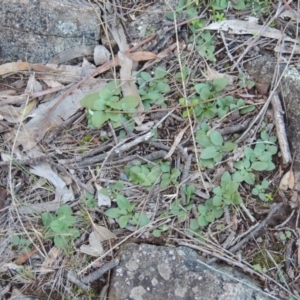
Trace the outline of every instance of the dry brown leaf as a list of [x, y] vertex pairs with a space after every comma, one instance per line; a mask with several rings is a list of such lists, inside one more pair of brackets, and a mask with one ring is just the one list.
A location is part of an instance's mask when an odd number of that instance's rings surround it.
[[90, 234], [89, 239], [89, 245], [83, 245], [80, 247], [80, 251], [91, 256], [97, 257], [103, 254], [104, 250], [101, 243], [102, 242], [109, 239], [116, 238], [116, 237], [111, 231], [104, 227], [93, 224], [94, 231]]
[[104, 250], [101, 243], [94, 232], [92, 232], [89, 236], [89, 245], [81, 245], [80, 250], [82, 252], [91, 256], [96, 257], [101, 256], [99, 255], [103, 254]]
[[104, 227], [97, 225], [94, 224], [93, 227], [94, 227], [94, 231], [97, 237], [101, 242], [107, 240], [115, 238], [117, 238], [117, 236], [110, 231], [110, 230], [105, 227]]
[[291, 168], [282, 178], [280, 182], [279, 188], [285, 191], [289, 188], [292, 189], [294, 188], [295, 181], [294, 176], [294, 174]]
[[168, 159], [173, 154], [176, 149], [176, 148], [180, 142], [185, 132], [189, 127], [191, 125], [189, 125], [187, 126], [180, 131], [177, 135], [171, 148], [167, 154], [164, 158], [164, 159]]
[[15, 73], [21, 71], [30, 71], [32, 70], [42, 72], [58, 72], [41, 64], [32, 64], [25, 62], [13, 62], [11, 63], [7, 63], [0, 66], [0, 76], [11, 73]]
[[157, 58], [157, 55], [154, 53], [153, 52], [139, 51], [140, 52], [126, 53], [127, 56], [134, 61], [138, 62], [141, 61], [145, 61], [152, 60]]
[[231, 34], [242, 35], [246, 34], [255, 35], [259, 34], [262, 36], [275, 39], [280, 40], [284, 37], [285, 41], [289, 41], [293, 42], [298, 43], [298, 41], [287, 36], [277, 29], [255, 23], [255, 22], [239, 20], [233, 19], [235, 20], [227, 20], [219, 22], [214, 22], [203, 28], [205, 30], [219, 30], [226, 31]]

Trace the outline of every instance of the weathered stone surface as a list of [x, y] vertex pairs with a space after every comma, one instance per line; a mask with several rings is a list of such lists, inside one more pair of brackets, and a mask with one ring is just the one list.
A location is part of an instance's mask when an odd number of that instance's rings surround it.
[[175, 10], [178, 4], [179, 0], [171, 0], [167, 1], [163, 0], [158, 0], [153, 4], [144, 9], [142, 13], [134, 17], [136, 19], [128, 24], [128, 29], [130, 33], [133, 38], [143, 38], [152, 34], [156, 33], [161, 27], [163, 23], [166, 19], [166, 13], [172, 11], [171, 8]]
[[18, 0], [0, 0], [0, 38], [1, 42], [0, 47], [0, 59], [8, 61], [25, 60], [31, 62], [46, 63], [53, 57], [64, 50], [84, 45], [97, 45], [100, 37], [100, 31], [99, 20], [96, 12], [101, 12], [97, 6], [93, 6], [85, 0]]
[[218, 265], [206, 266], [203, 260], [194, 250], [184, 247], [175, 248], [167, 247], [161, 247], [145, 244], [125, 244], [120, 251], [120, 265], [113, 271], [108, 299], [113, 300], [151, 300], [163, 299], [182, 300], [202, 300], [219, 299], [217, 300], [248, 299], [274, 299], [260, 291], [253, 281], [244, 275], [232, 268]]

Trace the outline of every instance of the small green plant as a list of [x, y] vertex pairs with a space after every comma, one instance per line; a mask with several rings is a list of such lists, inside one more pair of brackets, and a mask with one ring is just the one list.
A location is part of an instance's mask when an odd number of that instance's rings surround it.
[[262, 201], [268, 201], [269, 197], [268, 196], [265, 192], [269, 185], [269, 182], [267, 180], [263, 180], [260, 184], [255, 185], [255, 186], [252, 190], [252, 194], [259, 197]]
[[268, 270], [264, 267], [260, 267], [262, 266], [259, 264], [255, 264], [254, 266], [253, 264], [253, 269], [256, 271], [263, 273], [266, 273], [267, 271]]
[[183, 189], [183, 191], [186, 196], [186, 203], [190, 203], [190, 201], [193, 196], [195, 192], [195, 185], [192, 184], [192, 185], [185, 186]]
[[238, 76], [239, 81], [238, 83], [239, 87], [244, 88], [250, 89], [251, 88], [255, 85], [255, 82], [247, 78], [247, 75], [243, 73], [240, 73]]
[[212, 36], [210, 31], [206, 30], [205, 30], [201, 32], [199, 36], [195, 37], [192, 38], [195, 39], [196, 45], [196, 49], [202, 57], [212, 62], [216, 62], [216, 58], [214, 55], [216, 38], [213, 36]]
[[155, 237], [157, 237], [157, 238], [161, 236], [162, 233], [168, 230], [169, 230], [169, 226], [168, 226], [165, 224], [152, 231], [152, 235]]
[[[88, 121], [88, 125], [92, 128], [99, 128], [107, 121], [111, 121], [114, 128], [121, 126], [123, 122], [127, 122], [127, 118], [128, 112], [135, 112], [139, 102], [138, 98], [134, 96], [129, 96], [121, 97], [121, 89], [117, 87], [119, 86], [119, 81], [114, 81], [107, 84], [105, 88], [100, 90], [99, 93], [96, 93], [85, 96], [81, 101], [82, 106], [88, 109], [87, 117]], [[125, 114], [121, 111], [127, 112]]]
[[98, 207], [98, 206], [93, 194], [86, 192], [85, 197], [81, 200], [83, 205], [86, 207], [90, 209], [94, 209]]
[[111, 218], [118, 219], [118, 221], [120, 228], [124, 228], [129, 224], [133, 225], [137, 225], [140, 227], [142, 227], [146, 225], [150, 222], [149, 218], [144, 214], [136, 213], [133, 212], [135, 207], [135, 204], [131, 204], [127, 198], [120, 194], [119, 193], [116, 197], [117, 208], [111, 208], [105, 211], [105, 215]]
[[232, 180], [231, 176], [228, 172], [224, 172], [221, 178], [220, 186], [213, 189], [214, 196], [211, 198], [205, 201], [205, 203], [198, 206], [199, 215], [198, 219], [192, 219], [190, 223], [190, 229], [195, 231], [200, 227], [204, 227], [213, 222], [222, 216], [224, 212], [224, 207], [232, 205], [239, 205], [242, 201], [241, 197], [238, 192], [239, 184], [233, 180]]
[[[215, 117], [217, 110], [216, 104], [214, 100], [210, 101], [208, 100], [215, 99], [219, 96], [221, 91], [226, 87], [228, 83], [228, 79], [224, 78], [217, 78], [211, 82], [207, 82], [194, 85], [195, 92], [199, 95], [189, 100], [190, 104], [190, 107], [186, 109], [183, 113], [183, 117], [187, 117], [189, 113], [191, 115], [195, 115], [195, 116], [199, 122], [206, 118], [207, 119], [211, 119]], [[185, 106], [186, 102], [184, 98], [181, 98], [179, 101], [181, 105]]]
[[244, 152], [244, 156], [245, 156], [244, 160], [240, 161], [234, 163], [234, 167], [239, 170], [233, 175], [234, 179], [238, 182], [242, 182], [244, 181], [249, 184], [253, 185], [255, 182], [255, 176], [253, 171], [271, 171], [276, 167], [272, 161], [272, 155], [276, 154], [278, 150], [277, 146], [273, 144], [278, 140], [275, 136], [269, 136], [264, 130], [261, 134], [261, 139], [257, 140], [254, 149], [249, 147], [245, 147]]
[[284, 244], [285, 244], [288, 238], [289, 240], [292, 236], [292, 235], [291, 231], [287, 230], [286, 231], [282, 232], [284, 231], [280, 231], [278, 234], [278, 237], [280, 241]]
[[146, 72], [141, 72], [137, 78], [137, 82], [139, 86], [139, 90], [138, 90], [146, 110], [150, 109], [151, 105], [157, 105], [164, 108], [167, 106], [164, 102], [164, 95], [170, 91], [170, 87], [168, 83], [168, 79], [166, 78], [167, 72], [165, 68], [160, 66], [155, 69], [153, 78], [150, 73]]
[[46, 227], [45, 238], [50, 240], [54, 240], [54, 244], [59, 248], [65, 247], [76, 238], [80, 236], [80, 232], [75, 227], [76, 219], [73, 215], [72, 208], [68, 205], [63, 205], [57, 210], [55, 214], [46, 212], [42, 214], [42, 224]]
[[31, 250], [29, 246], [31, 245], [31, 241], [29, 239], [21, 238], [17, 235], [13, 235], [12, 238], [11, 243], [12, 241], [12, 246], [15, 247], [20, 250], [24, 253], [28, 253]]
[[229, 111], [232, 111], [238, 109], [240, 113], [241, 114], [245, 114], [254, 110], [255, 110], [255, 106], [254, 105], [250, 105], [246, 106], [245, 101], [242, 99], [235, 100], [232, 96], [224, 96], [226, 97], [219, 98], [217, 101], [217, 112], [219, 119], [227, 115]]
[[171, 169], [170, 162], [158, 162], [155, 164], [144, 164], [138, 163], [134, 166], [125, 166], [125, 173], [130, 177], [127, 179], [135, 184], [139, 184], [147, 187], [151, 187], [155, 183], [160, 183], [161, 187], [164, 188], [168, 187], [171, 183], [175, 185], [177, 184], [177, 180], [180, 175], [180, 171], [175, 168]]
[[206, 132], [200, 129], [196, 134], [196, 140], [199, 145], [204, 148], [200, 155], [200, 163], [202, 166], [212, 168], [216, 162], [221, 162], [224, 153], [231, 151], [236, 148], [236, 144], [230, 141], [224, 142], [222, 135], [216, 130], [210, 130], [207, 135]]

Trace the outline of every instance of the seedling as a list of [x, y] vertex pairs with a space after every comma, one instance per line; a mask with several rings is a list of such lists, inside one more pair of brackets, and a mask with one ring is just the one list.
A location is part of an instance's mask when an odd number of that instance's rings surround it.
[[[92, 128], [100, 128], [106, 121], [110, 121], [115, 128], [120, 126], [127, 121], [128, 112], [134, 113], [139, 103], [138, 97], [133, 96], [129, 96], [121, 97], [121, 89], [117, 87], [120, 85], [118, 81], [114, 81], [107, 84], [105, 88], [96, 93], [88, 95], [81, 100], [81, 105], [88, 109], [87, 117], [88, 121], [88, 125]], [[123, 111], [127, 113], [123, 113]]]
[[147, 225], [150, 221], [148, 217], [145, 214], [135, 213], [133, 211], [135, 207], [135, 204], [130, 204], [129, 200], [119, 193], [116, 197], [117, 208], [111, 208], [105, 211], [105, 215], [111, 218], [118, 219], [118, 221], [120, 228], [125, 228], [128, 224], [128, 223], [132, 225], [137, 225], [140, 227]]
[[268, 198], [266, 193], [265, 192], [269, 185], [269, 182], [267, 180], [263, 180], [260, 184], [255, 185], [255, 186], [252, 190], [252, 194], [259, 197], [262, 201], [268, 201]]
[[27, 253], [31, 250], [29, 246], [31, 245], [31, 241], [29, 239], [21, 238], [17, 235], [13, 235], [12, 238], [12, 246], [15, 247], [16, 247], [24, 253]]
[[241, 182], [245, 181], [249, 184], [254, 184], [255, 180], [255, 176], [252, 171], [271, 171], [276, 167], [272, 161], [272, 155], [276, 154], [278, 150], [277, 146], [274, 145], [277, 139], [275, 136], [270, 136], [265, 132], [261, 132], [261, 139], [257, 140], [254, 149], [249, 147], [245, 147], [244, 152], [244, 156], [245, 156], [244, 160], [240, 161], [234, 163], [234, 167], [239, 170], [232, 176], [237, 182]]
[[[206, 119], [210, 119], [214, 118], [218, 110], [216, 106], [215, 101], [208, 101], [211, 99], [216, 99], [219, 95], [222, 90], [226, 87], [228, 83], [228, 79], [224, 78], [218, 78], [210, 82], [195, 84], [194, 88], [198, 95], [195, 97], [189, 100], [190, 104], [190, 108], [186, 109], [183, 113], [183, 117], [187, 117], [190, 113], [190, 115], [195, 115], [195, 116], [199, 122], [206, 118]], [[184, 98], [181, 98], [179, 101], [181, 105], [185, 106], [186, 102]]]
[[137, 82], [139, 86], [139, 93], [143, 102], [144, 107], [146, 110], [150, 109], [151, 105], [157, 105], [165, 109], [166, 105], [164, 102], [164, 95], [170, 91], [170, 87], [168, 84], [168, 79], [166, 78], [167, 72], [164, 67], [159, 66], [155, 69], [153, 78], [150, 73], [146, 72], [141, 72], [137, 78]]
[[180, 171], [176, 168], [170, 169], [170, 162], [163, 163], [159, 162], [156, 164], [143, 164], [139, 163], [134, 166], [125, 166], [125, 173], [129, 176], [128, 180], [136, 184], [139, 184], [148, 187], [152, 186], [155, 183], [160, 183], [162, 188], [167, 188], [171, 183], [175, 185], [177, 184], [177, 179], [180, 175]]
[[199, 145], [204, 148], [200, 155], [200, 165], [211, 168], [213, 167], [215, 163], [221, 161], [224, 153], [228, 152], [236, 148], [236, 144], [230, 141], [224, 142], [222, 135], [216, 130], [212, 130], [207, 134], [202, 129], [196, 133], [196, 140]]
[[46, 212], [42, 214], [42, 220], [43, 224], [46, 228], [45, 238], [47, 239], [54, 240], [54, 244], [59, 248], [65, 247], [76, 238], [80, 236], [80, 232], [75, 227], [76, 219], [73, 215], [72, 208], [68, 205], [63, 205], [57, 210], [55, 214]]
[[220, 186], [213, 189], [214, 197], [206, 200], [204, 204], [199, 205], [198, 208], [199, 216], [197, 220], [195, 219], [191, 220], [190, 225], [190, 229], [194, 231], [200, 227], [204, 227], [213, 222], [222, 216], [224, 212], [224, 207], [232, 205], [239, 205], [242, 201], [241, 197], [238, 192], [239, 184], [233, 180], [228, 172], [224, 172], [221, 178]]

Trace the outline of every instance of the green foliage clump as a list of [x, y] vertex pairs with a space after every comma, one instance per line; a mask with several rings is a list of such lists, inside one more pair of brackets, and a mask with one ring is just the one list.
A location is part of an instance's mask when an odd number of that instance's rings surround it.
[[45, 238], [50, 240], [54, 240], [55, 246], [59, 248], [64, 248], [69, 244], [76, 238], [80, 236], [80, 232], [75, 228], [76, 220], [75, 216], [73, 214], [71, 207], [68, 205], [63, 205], [57, 210], [55, 214], [46, 212], [42, 214], [42, 222], [46, 229]]
[[125, 228], [128, 224], [133, 225], [137, 225], [140, 227], [142, 227], [146, 225], [150, 222], [149, 218], [144, 214], [136, 213], [134, 213], [135, 204], [131, 204], [127, 198], [120, 194], [119, 193], [116, 197], [117, 208], [111, 208], [105, 211], [105, 215], [111, 218], [119, 219], [118, 220], [119, 225], [121, 228]]
[[129, 96], [121, 97], [121, 89], [117, 86], [119, 86], [119, 81], [114, 81], [107, 84], [105, 88], [100, 90], [98, 93], [95, 93], [85, 96], [81, 101], [82, 106], [88, 109], [87, 117], [88, 121], [88, 125], [92, 128], [100, 128], [106, 121], [110, 121], [114, 128], [118, 127], [122, 125], [122, 121], [126, 123], [128, 112], [134, 113], [139, 103], [138, 97], [134, 96]]
[[17, 235], [13, 235], [11, 240], [13, 248], [14, 247], [16, 247], [24, 253], [28, 253], [31, 250], [29, 246], [31, 245], [31, 241], [29, 239], [25, 238], [21, 238]]
[[216, 130], [211, 130], [207, 133], [203, 129], [196, 132], [196, 140], [199, 145], [204, 148], [200, 155], [200, 165], [206, 167], [213, 168], [214, 164], [221, 161], [224, 153], [231, 151], [236, 148], [236, 144], [230, 141], [225, 142], [221, 134]]
[[231, 176], [228, 172], [224, 172], [221, 178], [220, 186], [213, 189], [214, 196], [211, 198], [205, 201], [205, 203], [198, 206], [199, 215], [198, 219], [192, 219], [190, 223], [190, 229], [195, 231], [200, 227], [204, 227], [213, 222], [222, 216], [224, 212], [224, 207], [232, 205], [237, 205], [241, 204], [242, 200], [240, 195], [238, 191], [239, 184], [233, 180], [232, 180]]
[[245, 182], [251, 185], [255, 183], [255, 176], [253, 171], [270, 171], [276, 168], [272, 160], [272, 155], [276, 154], [278, 150], [277, 146], [273, 144], [278, 140], [275, 136], [269, 136], [264, 130], [261, 134], [261, 139], [258, 139], [253, 149], [249, 147], [245, 147], [244, 152], [244, 160], [240, 161], [234, 163], [234, 167], [238, 170], [233, 176], [237, 182]]
[[255, 186], [252, 190], [252, 194], [259, 197], [261, 199], [259, 200], [265, 201], [270, 200], [271, 196], [270, 194], [266, 194], [265, 192], [269, 185], [269, 182], [267, 180], [263, 180], [260, 184], [255, 185]]
[[164, 163], [160, 162], [156, 164], [144, 164], [138, 163], [133, 166], [125, 166], [125, 173], [129, 176], [129, 180], [135, 184], [139, 184], [146, 187], [151, 187], [155, 183], [160, 183], [161, 188], [167, 188], [171, 183], [175, 185], [177, 184], [177, 180], [180, 175], [180, 170], [175, 168], [171, 169], [169, 161]]
[[166, 78], [167, 72], [165, 68], [159, 65], [154, 71], [154, 76], [147, 72], [142, 72], [138, 75], [137, 80], [139, 87], [138, 91], [141, 96], [143, 103], [144, 107], [146, 110], [150, 109], [151, 105], [157, 105], [165, 109], [166, 105], [164, 102], [164, 95], [170, 91], [170, 87], [168, 83], [168, 79]]

